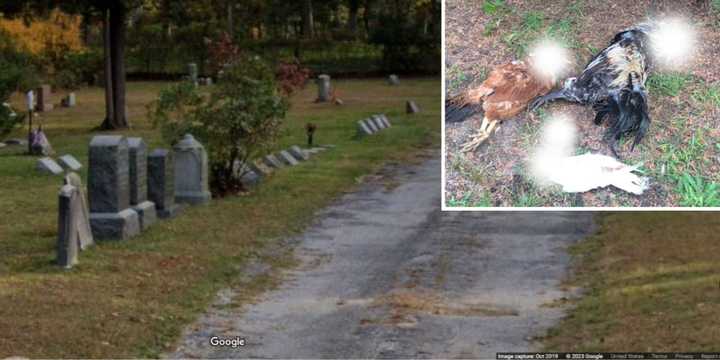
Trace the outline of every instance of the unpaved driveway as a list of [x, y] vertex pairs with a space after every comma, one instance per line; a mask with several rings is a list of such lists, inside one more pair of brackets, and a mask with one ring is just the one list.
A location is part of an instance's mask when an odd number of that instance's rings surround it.
[[[496, 351], [523, 351], [532, 349], [532, 337], [540, 334], [562, 316], [562, 308], [546, 305], [568, 295], [557, 287], [566, 274], [568, 262], [566, 247], [590, 232], [592, 227], [591, 215], [586, 213], [458, 213], [440, 211], [440, 160], [435, 157], [418, 166], [391, 169], [383, 179], [370, 180], [317, 215], [317, 221], [302, 235], [292, 241], [302, 265], [289, 273], [281, 286], [263, 296], [257, 304], [238, 309], [220, 305], [222, 298], [184, 336], [177, 350], [169, 357], [208, 357], [215, 358], [252, 357], [311, 358], [434, 357], [494, 358]], [[224, 337], [239, 336], [246, 339], [245, 347], [211, 347], [208, 340], [214, 335]]]

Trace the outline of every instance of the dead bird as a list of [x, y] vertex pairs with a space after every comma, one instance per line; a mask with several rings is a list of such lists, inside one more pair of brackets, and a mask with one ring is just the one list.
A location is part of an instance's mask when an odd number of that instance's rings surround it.
[[534, 100], [531, 105], [531, 111], [548, 102], [561, 99], [586, 105], [592, 105], [596, 113], [594, 123], [600, 125], [607, 117], [609, 125], [605, 135], [605, 139], [615, 157], [620, 158], [616, 148], [618, 140], [627, 135], [635, 135], [631, 151], [639, 144], [648, 131], [651, 121], [648, 111], [648, 96], [645, 84], [649, 73], [653, 66], [651, 56], [651, 42], [650, 33], [658, 28], [656, 22], [647, 22], [630, 28], [616, 34], [608, 46], [592, 58], [579, 76], [568, 78], [562, 88]]

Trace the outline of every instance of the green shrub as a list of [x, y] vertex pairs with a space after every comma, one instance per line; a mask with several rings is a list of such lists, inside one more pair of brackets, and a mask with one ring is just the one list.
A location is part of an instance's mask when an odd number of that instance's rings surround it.
[[216, 86], [212, 87], [209, 94], [200, 94], [195, 86], [188, 82], [179, 83], [164, 90], [160, 93], [159, 99], [149, 106], [149, 116], [155, 125], [161, 127], [163, 137], [169, 142], [173, 143], [186, 133], [191, 133], [203, 143], [208, 151], [211, 175], [210, 184], [214, 195], [221, 196], [243, 189], [239, 178], [244, 174], [236, 168], [235, 163], [245, 163], [269, 147], [277, 138], [282, 120], [288, 108], [288, 101], [280, 94], [272, 69], [258, 57], [247, 57], [225, 68]]

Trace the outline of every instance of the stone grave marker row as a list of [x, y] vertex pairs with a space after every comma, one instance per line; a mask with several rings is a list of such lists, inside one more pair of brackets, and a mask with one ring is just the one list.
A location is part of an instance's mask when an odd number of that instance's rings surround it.
[[373, 115], [369, 118], [358, 121], [357, 132], [358, 137], [363, 137], [367, 135], [371, 135], [376, 133], [384, 129], [391, 127], [390, 122], [384, 114], [377, 114]]

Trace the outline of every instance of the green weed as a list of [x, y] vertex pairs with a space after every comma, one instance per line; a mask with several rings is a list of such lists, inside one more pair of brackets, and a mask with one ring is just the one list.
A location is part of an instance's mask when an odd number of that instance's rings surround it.
[[654, 74], [649, 77], [646, 84], [649, 91], [653, 94], [665, 96], [677, 96], [684, 87], [689, 83], [692, 78], [691, 75], [679, 73], [670, 73], [668, 74]]

